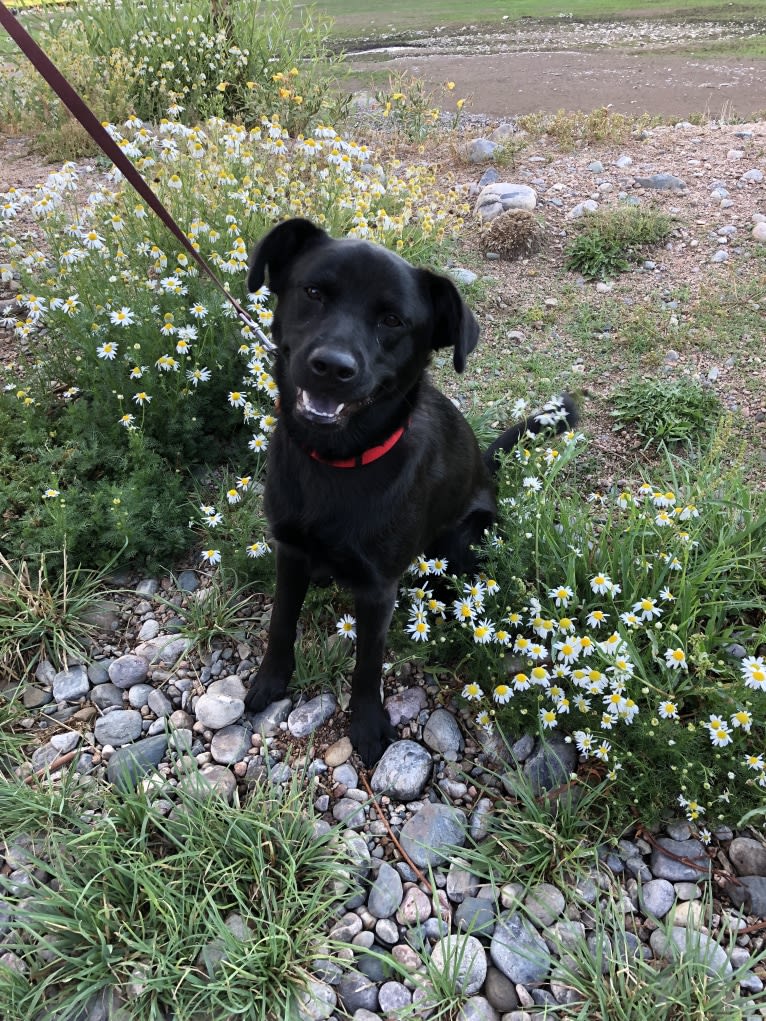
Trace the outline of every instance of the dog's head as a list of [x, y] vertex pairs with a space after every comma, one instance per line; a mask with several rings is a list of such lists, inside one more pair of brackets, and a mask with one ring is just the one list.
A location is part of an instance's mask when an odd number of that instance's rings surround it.
[[312, 425], [320, 425], [329, 430], [341, 428], [360, 410], [394, 396], [401, 400], [417, 384], [434, 349], [453, 347], [455, 369], [462, 373], [467, 356], [476, 346], [480, 329], [450, 279], [413, 266], [381, 246], [358, 239], [335, 240], [308, 220], [295, 218], [277, 225], [258, 244], [251, 255], [247, 284], [252, 293], [266, 282], [278, 298], [272, 333], [278, 346], [277, 374], [284, 410]]

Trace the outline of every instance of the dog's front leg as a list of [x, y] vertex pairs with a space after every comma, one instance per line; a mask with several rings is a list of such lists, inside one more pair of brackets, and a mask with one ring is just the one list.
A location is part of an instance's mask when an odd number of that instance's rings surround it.
[[307, 560], [304, 556], [278, 544], [276, 554], [276, 589], [271, 617], [267, 647], [259, 669], [247, 695], [245, 704], [248, 711], [257, 712], [284, 696], [295, 665], [294, 647], [298, 620], [310, 580]]
[[363, 590], [355, 592], [355, 607], [357, 623], [357, 658], [352, 680], [350, 739], [365, 765], [372, 766], [380, 757], [386, 745], [397, 737], [396, 731], [389, 721], [382, 704], [380, 687], [383, 661], [388, 631], [396, 599], [397, 583], [383, 583], [378, 591]]

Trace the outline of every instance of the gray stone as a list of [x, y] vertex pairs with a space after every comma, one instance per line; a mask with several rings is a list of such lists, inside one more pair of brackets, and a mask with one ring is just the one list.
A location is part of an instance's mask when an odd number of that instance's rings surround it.
[[338, 784], [342, 784], [347, 788], [356, 788], [358, 783], [358, 775], [356, 771], [351, 765], [345, 763], [333, 769], [333, 780]]
[[312, 978], [307, 981], [306, 988], [297, 993], [297, 1021], [327, 1021], [331, 1016], [337, 1004], [337, 997], [331, 986], [324, 982]]
[[111, 660], [102, 660], [88, 664], [88, 678], [93, 686], [101, 685], [109, 682], [108, 668]]
[[262, 711], [253, 715], [250, 719], [254, 732], [266, 737], [275, 736], [280, 730], [280, 725], [286, 721], [291, 711], [292, 703], [288, 697], [270, 704]]
[[138, 655], [128, 654], [112, 661], [108, 668], [109, 678], [111, 682], [121, 689], [126, 689], [135, 684], [143, 683], [147, 679], [149, 665], [146, 659]]
[[431, 775], [432, 769], [431, 755], [420, 745], [410, 740], [400, 740], [388, 746], [375, 769], [371, 779], [372, 792], [388, 795], [396, 800], [408, 802], [415, 800], [421, 795]]
[[107, 779], [119, 789], [128, 790], [135, 788], [142, 777], [151, 772], [162, 760], [166, 752], [168, 743], [167, 736], [163, 734], [146, 738], [134, 744], [116, 749], [110, 758], [107, 767]]
[[457, 1016], [457, 1021], [499, 1021], [499, 1014], [485, 997], [481, 996], [472, 996], [464, 1002]]
[[150, 597], [157, 593], [159, 589], [159, 584], [158, 579], [145, 579], [139, 582], [135, 590], [136, 594], [141, 596]]
[[541, 982], [547, 977], [551, 964], [551, 957], [545, 941], [534, 930], [519, 913], [507, 913], [498, 919], [490, 946], [490, 952], [493, 963], [513, 983], [524, 986]]
[[555, 738], [541, 743], [533, 756], [525, 762], [523, 770], [535, 796], [565, 784], [576, 767], [578, 756], [576, 748], [560, 739]]
[[588, 164], [587, 170], [593, 173], [603, 173], [604, 169], [603, 164], [599, 161], [595, 160]]
[[457, 907], [454, 917], [455, 928], [460, 932], [468, 932], [473, 935], [487, 937], [491, 936], [494, 929], [496, 915], [494, 902], [478, 897], [466, 897]]
[[728, 260], [729, 256], [727, 249], [720, 249], [713, 254], [710, 259], [711, 263], [718, 264], [722, 263]]
[[728, 849], [728, 856], [738, 876], [766, 876], [766, 847], [762, 842], [746, 837], [736, 837], [731, 843]]
[[485, 980], [487, 968], [486, 956], [482, 944], [476, 937], [469, 935], [453, 935], [441, 939], [434, 945], [431, 956], [431, 964], [436, 970], [450, 977], [450, 981], [462, 995], [470, 996], [478, 992]]
[[740, 876], [738, 885], [728, 884], [727, 891], [733, 903], [738, 906], [743, 906], [748, 913], [766, 919], [766, 877], [758, 876]]
[[686, 184], [682, 179], [674, 175], [667, 173], [659, 173], [646, 177], [637, 177], [635, 180], [636, 185], [640, 187], [652, 190], [661, 190], [680, 191], [686, 189]]
[[670, 931], [668, 940], [664, 929], [657, 929], [650, 935], [650, 945], [657, 956], [664, 959], [675, 959], [681, 954], [703, 965], [706, 974], [713, 978], [728, 977], [733, 971], [727, 952], [718, 942], [704, 933], [687, 928], [673, 926]]
[[137, 638], [138, 641], [143, 642], [153, 639], [159, 634], [160, 628], [159, 622], [155, 618], [150, 618], [143, 623], [138, 633]]
[[499, 176], [498, 172], [495, 168], [491, 167], [483, 172], [478, 184], [479, 190], [490, 184], [495, 183], [499, 180]]
[[55, 668], [50, 661], [43, 659], [37, 665], [35, 672], [35, 679], [42, 685], [46, 687], [51, 687], [57, 672]]
[[396, 981], [387, 981], [379, 989], [378, 993], [379, 1001], [379, 1009], [386, 1015], [396, 1014], [398, 1011], [402, 1011], [409, 1007], [412, 1001], [412, 994], [403, 983]]
[[427, 697], [424, 690], [419, 687], [411, 687], [386, 699], [384, 707], [393, 726], [400, 726], [408, 723], [419, 715], [421, 711], [427, 707]]
[[169, 666], [174, 666], [181, 657], [188, 651], [192, 644], [192, 639], [180, 636], [161, 635], [151, 640], [138, 644], [135, 650], [135, 654], [147, 660], [150, 666], [163, 663]]
[[755, 223], [752, 232], [752, 236], [754, 240], [762, 243], [766, 243], [766, 222]]
[[492, 161], [495, 153], [498, 147], [497, 143], [484, 138], [477, 138], [468, 143], [465, 150], [468, 161], [474, 164], [479, 164]]
[[493, 805], [491, 799], [483, 798], [476, 803], [476, 807], [471, 815], [470, 826], [470, 834], [473, 839], [479, 841], [484, 839], [487, 835], [489, 831], [489, 823], [492, 815]]
[[132, 686], [128, 690], [128, 701], [130, 706], [136, 709], [140, 709], [147, 705], [149, 697], [154, 690], [151, 685], [145, 684], [137, 684]]
[[376, 984], [365, 975], [357, 971], [352, 970], [345, 973], [341, 979], [338, 988], [338, 994], [347, 1012], [352, 1013], [360, 1009], [375, 1011], [378, 1006], [378, 994]]
[[123, 704], [123, 692], [109, 681], [105, 684], [99, 685], [94, 688], [91, 693], [90, 700], [97, 708], [103, 711], [109, 708], [120, 708]]
[[159, 718], [169, 716], [173, 711], [173, 705], [169, 698], [162, 692], [154, 688], [148, 698], [147, 703], [152, 712]]
[[478, 274], [465, 268], [457, 267], [452, 267], [447, 270], [448, 275], [457, 283], [468, 286], [474, 283], [478, 278]]
[[575, 205], [567, 214], [567, 219], [573, 220], [578, 219], [589, 213], [593, 213], [597, 211], [599, 207], [598, 203], [594, 200], [589, 199]]
[[446, 884], [446, 892], [449, 899], [455, 903], [460, 903], [467, 897], [474, 897], [480, 885], [479, 878], [467, 870], [452, 862], [447, 875]]
[[692, 835], [692, 830], [689, 822], [685, 819], [676, 819], [666, 823], [665, 828], [667, 835], [672, 839], [676, 841], [681, 841], [688, 840]]
[[240, 719], [244, 711], [244, 702], [240, 699], [232, 698], [222, 694], [212, 694], [206, 693], [199, 698], [195, 706], [195, 714], [198, 722], [203, 726], [212, 730], [218, 730], [227, 727]]
[[81, 739], [81, 735], [75, 731], [71, 731], [55, 735], [50, 740], [50, 744], [57, 750], [60, 755], [65, 755], [76, 748]]
[[31, 759], [31, 765], [33, 770], [37, 771], [49, 768], [54, 761], [59, 758], [60, 754], [57, 748], [49, 742], [35, 749]]
[[96, 720], [94, 731], [96, 740], [100, 745], [110, 745], [116, 748], [134, 741], [141, 736], [143, 722], [140, 712], [132, 709], [127, 710], [115, 709]]
[[52, 692], [44, 689], [33, 684], [27, 684], [24, 688], [22, 698], [22, 702], [25, 708], [30, 709], [36, 709], [50, 703], [53, 699]]
[[197, 590], [199, 586], [199, 578], [197, 572], [190, 570], [186, 570], [180, 573], [176, 581], [176, 585], [177, 589], [184, 592], [191, 593]]
[[333, 805], [332, 814], [334, 819], [355, 830], [361, 830], [367, 821], [364, 807], [358, 802], [350, 798], [342, 797]]
[[[710, 877], [710, 860], [707, 855], [703, 843], [694, 839], [676, 841], [666, 837], [661, 837], [656, 840], [659, 846], [653, 849], [650, 860], [650, 868], [655, 878], [667, 879], [672, 882], [679, 881], [699, 881]], [[682, 857], [702, 866], [698, 869], [692, 865], [687, 865], [664, 854], [664, 849], [676, 856]]]
[[492, 219], [500, 213], [509, 209], [524, 209], [530, 211], [535, 209], [537, 202], [537, 196], [535, 190], [527, 185], [516, 184], [501, 182], [495, 182], [484, 187], [477, 198], [475, 209], [476, 214], [485, 222]]
[[251, 732], [248, 727], [232, 725], [220, 729], [213, 735], [210, 746], [211, 755], [215, 762], [224, 765], [230, 765], [243, 759], [250, 747], [251, 741]]
[[236, 788], [236, 779], [229, 769], [221, 765], [208, 764], [204, 766], [197, 772], [193, 772], [184, 777], [178, 787], [199, 800], [208, 800], [217, 795], [230, 802]]
[[446, 859], [451, 846], [462, 846], [466, 838], [467, 821], [465, 815], [461, 810], [446, 805], [429, 802], [404, 824], [400, 834], [400, 840], [404, 850], [420, 868], [439, 864]]
[[209, 684], [207, 688], [207, 693], [215, 695], [225, 695], [231, 698], [239, 699], [244, 701], [246, 697], [246, 690], [242, 680], [237, 674], [232, 674], [216, 680]]
[[77, 701], [87, 695], [90, 687], [86, 668], [79, 663], [55, 674], [52, 684], [54, 700], [58, 702], [65, 701]]
[[532, 922], [540, 928], [546, 928], [554, 923], [563, 913], [566, 905], [566, 901], [562, 893], [555, 887], [550, 884], [541, 883], [529, 891], [524, 902], [525, 908]]
[[454, 715], [444, 708], [437, 708], [429, 717], [423, 731], [423, 740], [427, 747], [449, 759], [454, 759], [464, 747], [464, 740]]
[[403, 895], [403, 885], [399, 873], [388, 863], [384, 862], [379, 869], [368, 898], [367, 909], [375, 918], [381, 919], [393, 916], [401, 904]]
[[331, 717], [337, 708], [337, 699], [330, 693], [323, 693], [299, 706], [290, 713], [287, 719], [288, 730], [293, 737], [300, 738], [308, 736]]
[[395, 921], [389, 918], [380, 918], [375, 925], [375, 935], [380, 942], [391, 946], [399, 941], [399, 928]]
[[502, 1013], [510, 1011], [519, 1006], [519, 1000], [513, 983], [498, 969], [491, 964], [487, 970], [484, 991], [485, 996], [495, 1009]]
[[615, 162], [615, 166], [621, 169], [626, 169], [632, 166], [633, 162], [632, 158], [627, 155], [621, 155]]
[[108, 599], [97, 599], [89, 606], [80, 612], [79, 616], [82, 621], [93, 626], [103, 632], [107, 633], [116, 631], [120, 624], [120, 614], [118, 605]]
[[640, 893], [640, 902], [642, 907], [647, 914], [658, 919], [664, 918], [674, 904], [676, 895], [674, 887], [668, 880], [659, 878], [643, 884]]

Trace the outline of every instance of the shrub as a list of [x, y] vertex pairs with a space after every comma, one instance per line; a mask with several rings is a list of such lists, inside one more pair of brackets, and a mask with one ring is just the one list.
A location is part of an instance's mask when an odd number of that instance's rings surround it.
[[640, 436], [646, 440], [646, 446], [652, 444], [686, 442], [706, 438], [714, 431], [721, 413], [720, 403], [713, 391], [690, 381], [645, 380], [641, 379], [629, 383], [617, 389], [611, 398], [614, 405], [612, 414], [616, 421], [615, 429], [621, 429], [628, 425], [633, 425]]
[[[463, 698], [476, 704], [478, 726], [501, 729], [510, 739], [533, 728], [543, 734], [563, 733], [612, 785], [625, 817], [635, 810], [647, 821], [660, 815], [671, 791], [706, 840], [705, 820], [733, 819], [762, 800], [766, 771], [762, 748], [766, 711], [766, 662], [757, 655], [766, 605], [762, 566], [766, 529], [766, 503], [745, 484], [739, 464], [724, 465], [725, 454], [716, 447], [699, 466], [668, 457], [664, 480], [606, 494], [579, 495], [568, 480], [574, 472], [582, 438], [571, 432], [556, 440], [525, 443], [507, 458], [500, 474], [500, 522], [486, 544], [484, 572], [477, 579], [455, 582], [454, 602], [435, 595], [432, 576], [444, 566], [420, 562], [406, 592], [410, 606], [407, 633], [424, 643], [419, 647], [464, 680]], [[736, 640], [745, 658], [736, 660], [729, 649]]]
[[665, 214], [630, 206], [625, 206], [614, 210], [594, 212], [583, 217], [578, 234], [568, 246], [565, 253], [567, 269], [580, 273], [588, 279], [602, 278], [615, 275], [628, 269], [631, 263], [641, 259], [645, 247], [658, 244], [666, 240], [673, 228], [673, 219]]

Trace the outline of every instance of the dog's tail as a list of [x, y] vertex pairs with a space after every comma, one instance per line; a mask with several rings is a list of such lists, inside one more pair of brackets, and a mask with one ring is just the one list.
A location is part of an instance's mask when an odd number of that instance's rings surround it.
[[530, 434], [535, 435], [546, 430], [558, 434], [575, 427], [579, 417], [575, 402], [569, 394], [562, 394], [553, 398], [540, 409], [524, 420], [511, 427], [494, 440], [484, 453], [485, 463], [492, 474], [496, 473], [499, 467], [497, 455], [512, 450], [525, 435]]

